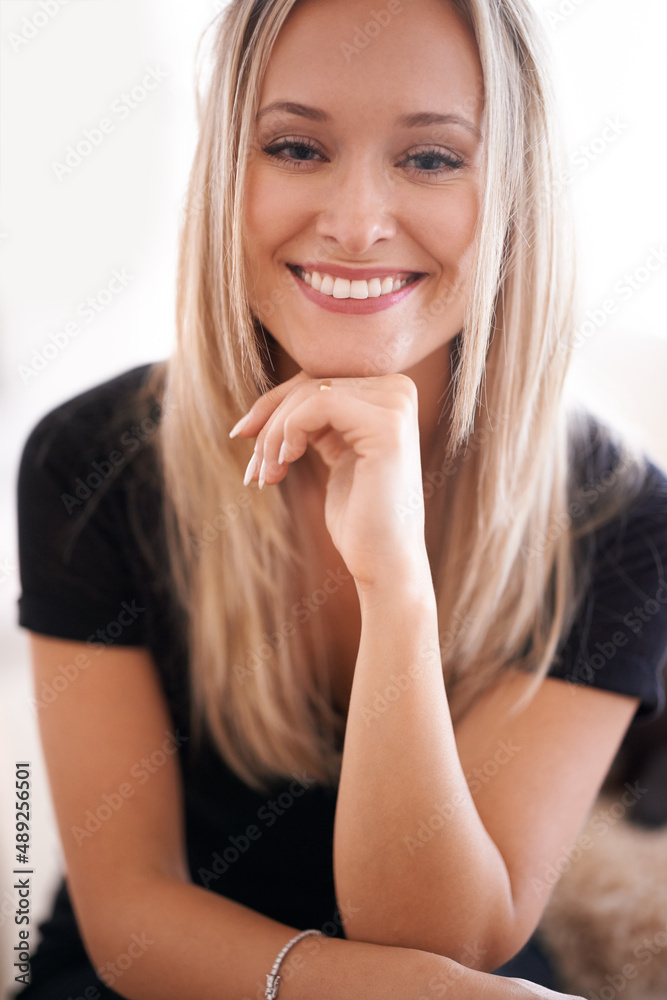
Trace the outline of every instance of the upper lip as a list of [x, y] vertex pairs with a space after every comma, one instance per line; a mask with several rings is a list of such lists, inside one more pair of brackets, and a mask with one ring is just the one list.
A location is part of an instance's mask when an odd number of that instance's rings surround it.
[[373, 278], [383, 278], [389, 276], [402, 278], [417, 274], [420, 275], [426, 273], [399, 267], [370, 268], [348, 267], [327, 262], [316, 262], [298, 263], [288, 263], [288, 267], [299, 267], [308, 271], [316, 271], [321, 274], [328, 274], [334, 277], [339, 277], [351, 280], [369, 280]]

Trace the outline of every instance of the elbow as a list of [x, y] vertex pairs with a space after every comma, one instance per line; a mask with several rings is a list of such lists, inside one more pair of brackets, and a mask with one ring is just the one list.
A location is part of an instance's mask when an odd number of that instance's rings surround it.
[[532, 886], [525, 880], [512, 883], [511, 893], [505, 897], [499, 911], [496, 911], [495, 917], [487, 927], [489, 931], [488, 937], [493, 943], [493, 947], [489, 949], [489, 959], [480, 971], [491, 972], [513, 959], [527, 944], [537, 930], [546, 905], [546, 900], [537, 901]]
[[[414, 898], [390, 905], [388, 901], [375, 900], [374, 905], [356, 895], [354, 906], [346, 896], [346, 906], [339, 904], [343, 931], [348, 940], [417, 950], [435, 954], [472, 970], [489, 973], [500, 967], [516, 955], [534, 930], [534, 907], [518, 905], [516, 889], [504, 868], [502, 878], [497, 876], [492, 888], [491, 879], [484, 880], [485, 892], [480, 892], [476, 886], [467, 896], [467, 906], [449, 900], [446, 893], [429, 900], [429, 907]], [[519, 894], [520, 902], [527, 904], [526, 892]]]
[[138, 994], [136, 989], [137, 979], [137, 971], [141, 974], [140, 964], [141, 958], [153, 942], [147, 934], [133, 934], [123, 935], [123, 939], [117, 944], [109, 938], [106, 944], [99, 941], [87, 950], [96, 975], [107, 987], [128, 1000], [136, 1000]]
[[86, 932], [85, 927], [81, 927], [81, 934], [87, 954], [97, 977], [111, 990], [128, 1000], [136, 1000], [137, 994], [133, 984], [135, 979], [133, 968], [152, 942], [147, 934], [128, 933], [123, 925], [118, 921], [110, 921], [104, 931]]
[[515, 955], [517, 950], [502, 935], [497, 927], [485, 934], [479, 925], [473, 929], [464, 937], [457, 935], [456, 940], [447, 940], [436, 952], [443, 957], [455, 962], [459, 965], [478, 972], [492, 973]]
[[[78, 930], [87, 956], [98, 978], [102, 978], [98, 970], [102, 969], [109, 956], [109, 948], [106, 921], [101, 915], [92, 919], [86, 910], [82, 911], [80, 907], [74, 905], [75, 916]], [[108, 917], [108, 909], [101, 905], [100, 910], [105, 912]]]
[[515, 957], [527, 942], [534, 930], [533, 924], [526, 930], [526, 920], [521, 920], [514, 909], [510, 910], [504, 905], [485, 926], [486, 933], [478, 935], [483, 942], [483, 947], [478, 950], [478, 963], [466, 961], [465, 956], [456, 960], [478, 971], [486, 973], [492, 973]]
[[481, 953], [480, 960], [477, 964], [473, 964], [463, 961], [461, 963], [480, 972], [487, 973], [493, 973], [511, 959], [517, 952], [521, 948], [508, 947], [505, 942], [501, 942], [494, 940], [488, 944], [490, 945]]
[[464, 936], [457, 935], [455, 939], [451, 936], [437, 948], [420, 946], [420, 950], [431, 951], [463, 967], [482, 973], [492, 973], [511, 959], [520, 949], [524, 942], [514, 948], [513, 943], [502, 937], [498, 928], [484, 935], [479, 925]]
[[537, 922], [533, 919], [524, 920], [518, 919], [508, 919], [496, 926], [495, 938], [491, 938], [492, 943], [484, 957], [483, 965], [479, 967], [479, 971], [488, 972], [493, 972], [514, 958], [529, 941], [537, 926]]
[[343, 920], [343, 930], [347, 940], [411, 949], [435, 954], [459, 965], [480, 972], [492, 972], [514, 956], [521, 946], [516, 948], [505, 938], [500, 939], [499, 922], [494, 921], [492, 927], [485, 927], [482, 921], [473, 922], [467, 926], [461, 921], [456, 929], [450, 927], [443, 938], [443, 930], [433, 925], [429, 928], [417, 929], [413, 923], [410, 927], [396, 928], [391, 932], [374, 926], [364, 926], [358, 922], [351, 927], [349, 921]]
[[494, 949], [490, 949], [485, 955], [481, 965], [476, 967], [479, 972], [492, 973], [504, 965], [517, 955], [526, 942], [523, 941], [516, 946], [509, 946], [503, 945]]
[[115, 886], [112, 893], [102, 895], [102, 900], [87, 899], [76, 911], [76, 918], [86, 952], [98, 978], [111, 990], [128, 1000], [136, 1000], [145, 982], [146, 972], [142, 960], [156, 942], [151, 916], [159, 904], [153, 900], [153, 890], [164, 885], [164, 879], [134, 880], [131, 885]]

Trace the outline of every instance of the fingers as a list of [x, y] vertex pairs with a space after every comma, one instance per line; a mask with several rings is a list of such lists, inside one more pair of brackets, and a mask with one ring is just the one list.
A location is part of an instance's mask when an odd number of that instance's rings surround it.
[[[401, 424], [408, 414], [416, 415], [416, 387], [411, 379], [401, 374], [355, 378], [326, 379], [330, 392], [320, 392], [321, 379], [312, 379], [302, 371], [291, 379], [275, 387], [256, 401], [245, 416], [230, 432], [230, 436], [257, 437], [254, 451], [244, 475], [244, 485], [257, 478], [260, 490], [265, 482], [276, 483], [283, 479], [289, 464], [302, 456], [306, 450], [309, 436], [326, 463], [331, 465], [346, 446], [358, 448], [361, 441], [375, 436], [376, 442], [396, 437], [395, 444], [399, 441]], [[373, 403], [360, 399], [361, 395], [370, 392]]]
[[289, 464], [298, 460], [305, 452], [310, 440], [328, 466], [332, 465], [343, 451], [352, 449], [361, 456], [390, 443], [395, 446], [400, 437], [400, 415], [342, 392], [321, 393], [316, 389], [284, 412], [277, 411], [268, 429], [259, 436], [255, 453], [257, 461], [248, 481], [256, 474], [261, 489], [265, 482], [274, 484], [284, 478]]
[[290, 379], [276, 386], [258, 398], [245, 415], [237, 423], [229, 433], [229, 437], [242, 436], [255, 436], [271, 414], [283, 401], [295, 386], [303, 382], [309, 382], [313, 380], [302, 370]]
[[229, 432], [230, 437], [240, 436], [249, 437], [256, 435], [272, 414], [298, 386], [309, 383], [317, 392], [322, 381], [337, 387], [345, 386], [349, 391], [365, 392], [374, 391], [380, 396], [375, 400], [382, 405], [393, 405], [387, 395], [403, 396], [416, 405], [417, 401], [417, 393], [415, 383], [408, 377], [401, 373], [381, 376], [353, 377], [342, 377], [334, 379], [313, 379], [302, 370], [291, 378], [263, 394]]

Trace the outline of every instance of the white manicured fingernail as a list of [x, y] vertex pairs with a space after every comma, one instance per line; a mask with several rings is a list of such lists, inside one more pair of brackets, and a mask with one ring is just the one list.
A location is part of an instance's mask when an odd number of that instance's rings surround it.
[[278, 459], [278, 463], [283, 464], [286, 447], [286, 443], [284, 439], [279, 452]]
[[253, 454], [249, 462], [244, 476], [243, 485], [246, 486], [248, 485], [254, 474], [257, 467], [258, 458], [256, 453]]
[[232, 438], [241, 430], [249, 418], [249, 414], [246, 414], [236, 423], [229, 433], [229, 437]]

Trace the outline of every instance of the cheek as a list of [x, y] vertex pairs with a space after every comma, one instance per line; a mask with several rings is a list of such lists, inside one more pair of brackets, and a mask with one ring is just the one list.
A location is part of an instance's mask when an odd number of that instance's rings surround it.
[[459, 259], [462, 266], [468, 268], [471, 258], [472, 248], [479, 215], [479, 201], [476, 193], [471, 193], [467, 198], [462, 199], [453, 223], [453, 234], [459, 253]]
[[459, 271], [464, 272], [470, 268], [472, 254], [472, 246], [479, 213], [479, 198], [476, 188], [462, 187], [458, 188], [452, 187], [437, 205], [430, 204], [420, 215], [418, 232], [420, 241], [427, 249], [433, 258], [438, 261], [445, 272]]
[[260, 172], [251, 166], [246, 171], [242, 221], [244, 244], [247, 249], [250, 267], [257, 264], [261, 258], [264, 245], [271, 230], [271, 218], [270, 214], [272, 201], [266, 189], [267, 185], [263, 184]]
[[246, 180], [243, 222], [246, 242], [254, 260], [263, 259], [264, 261], [297, 234], [302, 226], [303, 206], [295, 196], [295, 186], [284, 182], [283, 178], [276, 176], [276, 172], [263, 166], [248, 166]]

